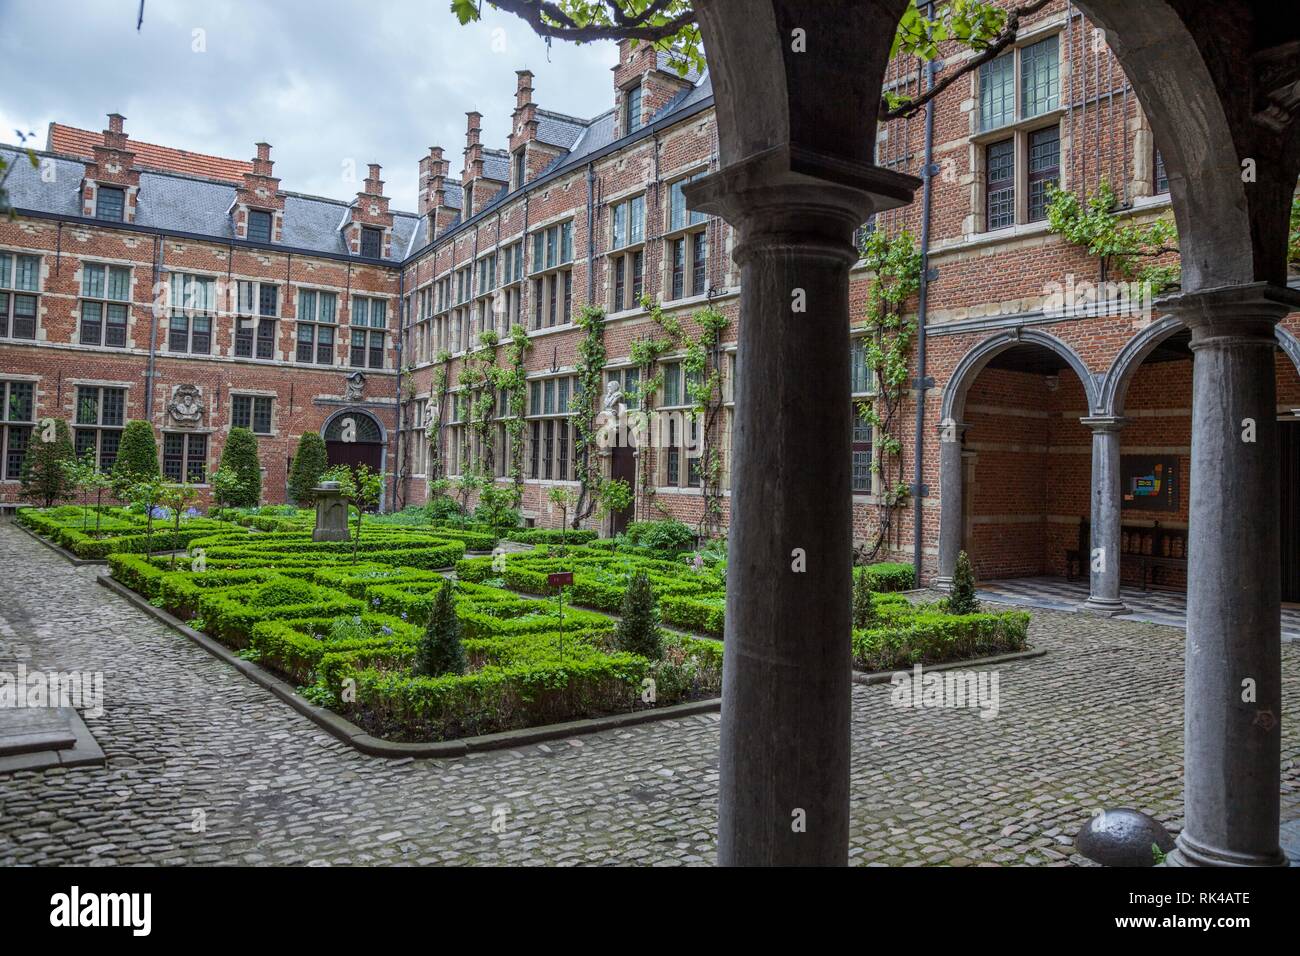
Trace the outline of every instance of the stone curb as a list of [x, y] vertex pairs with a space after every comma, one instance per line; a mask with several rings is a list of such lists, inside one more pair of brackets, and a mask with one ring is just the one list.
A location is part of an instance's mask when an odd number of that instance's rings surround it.
[[[941, 671], [979, 667], [994, 664], [1038, 658], [1047, 654], [1047, 649], [1037, 649], [931, 665], [922, 665], [924, 672]], [[872, 685], [890, 682], [896, 673], [911, 674], [911, 668], [898, 668], [890, 671], [880, 671], [868, 673], [854, 671], [853, 682], [862, 685]]]
[[514, 730], [442, 742], [391, 742], [375, 737], [337, 713], [310, 703], [298, 694], [291, 685], [249, 661], [242, 659], [222, 644], [190, 627], [168, 612], [154, 606], [137, 593], [111, 578], [107, 572], [99, 572], [98, 583], [239, 671], [341, 741], [368, 755], [389, 758], [424, 757], [449, 758], [465, 756], [469, 753], [511, 748], [658, 721], [720, 711], [721, 698], [691, 702], [655, 709]]
[[19, 522], [16, 517], [10, 519], [14, 526], [47, 548], [53, 551], [69, 563], [76, 567], [94, 565], [107, 566], [107, 559], [82, 559], [66, 549], [45, 538]]

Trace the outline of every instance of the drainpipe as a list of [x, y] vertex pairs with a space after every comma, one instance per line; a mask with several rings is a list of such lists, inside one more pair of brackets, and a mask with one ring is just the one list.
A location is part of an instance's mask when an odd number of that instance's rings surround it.
[[160, 275], [161, 246], [159, 237], [155, 235], [152, 268], [150, 319], [150, 338], [147, 365], [147, 379], [145, 395], [145, 418], [153, 427], [154, 383], [156, 372], [157, 335], [158, 327], [158, 312], [157, 291]]
[[587, 173], [587, 208], [588, 260], [587, 299], [588, 305], [594, 301], [594, 199], [595, 185], [594, 164], [589, 162]]
[[394, 445], [394, 463], [392, 477], [392, 504], [395, 511], [399, 500], [398, 494], [399, 474], [401, 466], [402, 415], [403, 339], [408, 319], [404, 289], [405, 268], [399, 269], [398, 326], [396, 338], [396, 363], [397, 367], [396, 384], [396, 427]]
[[[918, 316], [915, 442], [913, 496], [914, 576], [916, 585], [920, 586], [922, 571], [923, 498], [929, 493], [923, 482], [926, 389], [934, 384], [926, 375], [926, 333], [928, 294], [928, 284], [932, 277], [929, 264], [929, 242], [932, 183], [936, 168], [933, 163], [934, 99], [926, 102], [920, 247], [921, 257], [921, 275], [918, 292]], [[926, 91], [933, 87], [936, 74], [941, 64], [931, 59], [926, 66]], [[934, 4], [930, 1], [927, 16], [934, 18]]]

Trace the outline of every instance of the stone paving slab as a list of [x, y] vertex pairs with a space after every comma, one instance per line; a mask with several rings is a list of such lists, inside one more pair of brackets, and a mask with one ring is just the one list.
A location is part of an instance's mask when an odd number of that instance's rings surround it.
[[[718, 752], [718, 715], [701, 715], [450, 760], [373, 758], [347, 747], [233, 669], [94, 583], [96, 568], [74, 568], [5, 522], [0, 523], [0, 661], [104, 673], [104, 713], [84, 721], [105, 752], [106, 764], [0, 776], [0, 864], [585, 864], [708, 865], [715, 859]], [[1177, 830], [1181, 818], [1182, 636], [1175, 628], [1036, 610], [1030, 636], [1047, 656], [998, 666], [1001, 710], [990, 720], [971, 710], [910, 709], [890, 705], [891, 686], [853, 686], [851, 858], [865, 865], [1085, 865], [1072, 848], [1073, 835], [1093, 811], [1104, 807], [1134, 806]], [[1300, 734], [1292, 714], [1300, 707], [1300, 647], [1284, 645], [1283, 819], [1300, 819]]]

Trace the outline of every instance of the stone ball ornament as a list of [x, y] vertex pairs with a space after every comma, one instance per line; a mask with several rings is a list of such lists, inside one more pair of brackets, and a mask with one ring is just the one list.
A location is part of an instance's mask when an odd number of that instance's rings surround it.
[[1152, 867], [1158, 862], [1152, 846], [1157, 847], [1163, 855], [1174, 850], [1175, 841], [1163, 825], [1147, 814], [1128, 808], [1119, 808], [1095, 813], [1075, 837], [1075, 848], [1085, 857], [1104, 866], [1119, 867]]

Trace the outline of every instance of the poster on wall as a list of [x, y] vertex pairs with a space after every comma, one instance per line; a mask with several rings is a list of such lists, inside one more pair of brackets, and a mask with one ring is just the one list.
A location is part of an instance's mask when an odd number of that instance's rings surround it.
[[1122, 455], [1121, 463], [1122, 509], [1153, 511], [1178, 512], [1180, 508], [1180, 458], [1176, 456]]

